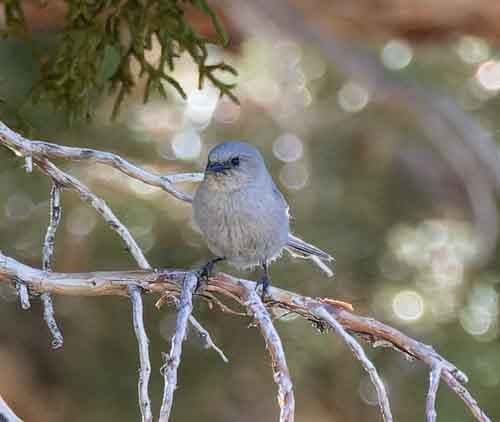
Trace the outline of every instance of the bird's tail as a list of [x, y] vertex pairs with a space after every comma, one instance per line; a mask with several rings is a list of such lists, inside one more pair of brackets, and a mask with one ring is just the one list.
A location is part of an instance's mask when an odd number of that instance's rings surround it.
[[324, 271], [329, 277], [333, 276], [333, 271], [324, 261], [333, 263], [330, 265], [334, 266], [335, 260], [331, 255], [293, 235], [289, 233], [286, 249], [292, 256], [305, 259], [310, 259]]

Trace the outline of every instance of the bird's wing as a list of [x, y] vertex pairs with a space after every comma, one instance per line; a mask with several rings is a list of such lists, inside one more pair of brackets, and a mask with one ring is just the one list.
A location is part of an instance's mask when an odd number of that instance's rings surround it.
[[287, 245], [285, 249], [294, 257], [312, 260], [319, 267], [330, 277], [333, 276], [333, 270], [323, 261], [331, 262], [333, 267], [335, 260], [332, 256], [318, 248], [289, 233]]
[[286, 209], [286, 213], [288, 217], [290, 217], [289, 206], [286, 200], [283, 195], [275, 184], [271, 179], [272, 185], [273, 183], [272, 187], [273, 193], [278, 201], [281, 202]]

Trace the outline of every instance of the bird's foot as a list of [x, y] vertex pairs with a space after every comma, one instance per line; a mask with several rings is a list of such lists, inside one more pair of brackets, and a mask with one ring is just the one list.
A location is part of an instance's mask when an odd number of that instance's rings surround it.
[[271, 284], [270, 281], [269, 277], [265, 274], [264, 276], [260, 278], [256, 286], [256, 291], [260, 288], [262, 289], [261, 292], [261, 300], [263, 301], [270, 296], [269, 293], [269, 288]]
[[197, 291], [200, 289], [204, 289], [208, 283], [208, 281], [212, 274], [215, 263], [216, 263], [223, 260], [225, 258], [216, 258], [207, 262], [197, 273], [197, 285], [195, 291]]

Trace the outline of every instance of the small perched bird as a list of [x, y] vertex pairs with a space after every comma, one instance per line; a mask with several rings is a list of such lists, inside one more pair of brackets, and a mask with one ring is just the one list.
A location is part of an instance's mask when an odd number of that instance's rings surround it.
[[216, 262], [224, 260], [241, 269], [261, 266], [265, 273], [259, 281], [263, 288], [262, 292], [264, 296], [270, 283], [268, 264], [281, 255], [284, 248], [294, 256], [311, 259], [331, 276], [333, 272], [321, 261], [334, 261], [330, 255], [298, 238], [290, 233], [289, 216], [289, 206], [271, 178], [260, 152], [250, 144], [237, 141], [227, 141], [212, 148], [209, 153], [204, 179], [199, 186], [193, 200], [193, 210], [194, 222], [199, 228], [210, 250], [216, 257], [205, 265], [202, 271], [203, 278], [209, 276]]

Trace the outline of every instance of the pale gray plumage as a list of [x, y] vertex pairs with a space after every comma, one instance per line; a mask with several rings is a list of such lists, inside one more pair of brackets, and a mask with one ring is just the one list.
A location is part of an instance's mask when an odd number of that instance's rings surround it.
[[216, 257], [225, 259], [231, 264], [240, 268], [250, 268], [262, 264], [266, 273], [264, 287], [267, 283], [267, 264], [278, 257], [284, 248], [293, 255], [313, 259], [318, 264], [320, 260], [333, 261], [330, 255], [290, 234], [289, 219], [289, 208], [283, 196], [274, 183], [266, 167], [260, 152], [253, 146], [243, 142], [229, 141], [218, 145], [210, 150], [204, 179], [194, 196], [193, 205], [194, 222], [199, 228], [210, 250]]

